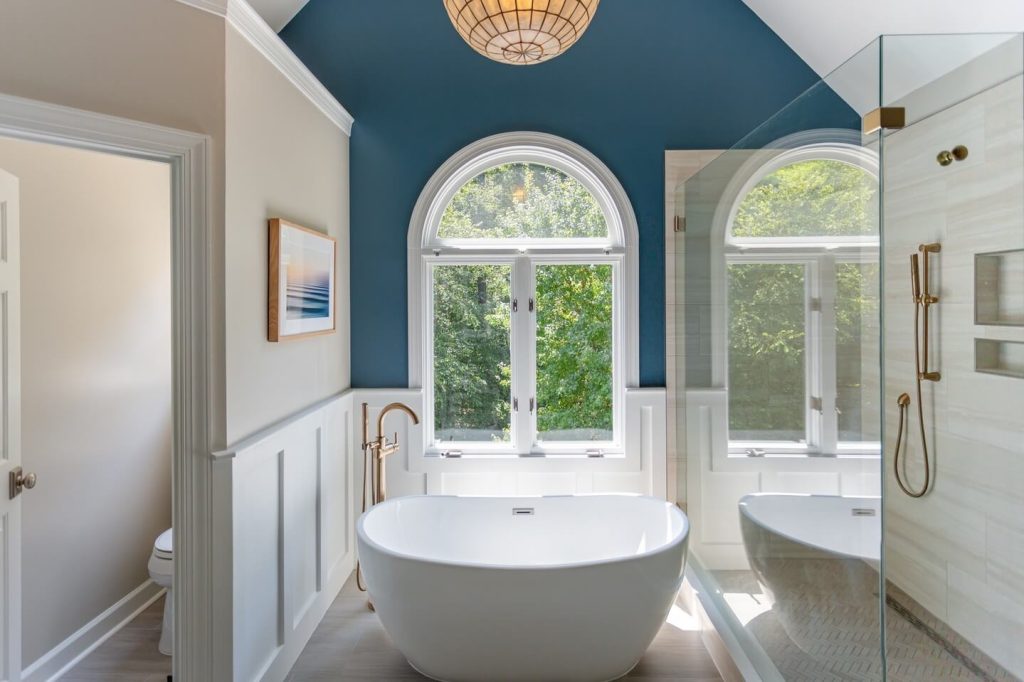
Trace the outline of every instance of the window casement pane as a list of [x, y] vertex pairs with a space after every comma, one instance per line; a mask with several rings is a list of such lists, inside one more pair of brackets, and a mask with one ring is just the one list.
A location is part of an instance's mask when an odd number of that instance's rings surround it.
[[440, 442], [469, 441], [474, 442], [507, 443], [511, 442], [511, 383], [512, 363], [510, 343], [512, 266], [505, 264], [471, 264], [467, 265], [437, 265], [433, 267], [433, 371], [435, 440]]
[[536, 337], [537, 441], [613, 441], [613, 266], [609, 264], [542, 264], [535, 268], [536, 314]]
[[807, 265], [799, 263], [761, 262], [730, 262], [727, 266], [728, 300], [729, 439], [735, 441], [785, 442], [790, 444], [807, 443], [806, 357]]
[[846, 443], [880, 442], [880, 412], [879, 331], [879, 264], [875, 262], [841, 262], [836, 265], [835, 315], [836, 321], [835, 361], [836, 365], [836, 407], [838, 423], [838, 441]]

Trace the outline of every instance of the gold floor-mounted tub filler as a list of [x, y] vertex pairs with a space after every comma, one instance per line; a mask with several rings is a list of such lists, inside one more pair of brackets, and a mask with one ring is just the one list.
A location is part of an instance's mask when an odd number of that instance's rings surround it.
[[[385, 458], [399, 451], [400, 447], [397, 431], [393, 441], [388, 441], [383, 431], [384, 418], [392, 411], [403, 411], [408, 415], [414, 425], [419, 423], [419, 418], [413, 409], [401, 402], [392, 402], [381, 409], [377, 421], [377, 437], [371, 440], [369, 436], [369, 428], [368, 403], [363, 402], [362, 407], [362, 446], [364, 458], [362, 485], [362, 511], [366, 512], [369, 507], [384, 501], [387, 497]], [[360, 566], [358, 560], [356, 573], [358, 589], [365, 592]], [[370, 503], [367, 505], [367, 490], [368, 476], [370, 491]], [[373, 611], [373, 603], [368, 601], [368, 607]]]

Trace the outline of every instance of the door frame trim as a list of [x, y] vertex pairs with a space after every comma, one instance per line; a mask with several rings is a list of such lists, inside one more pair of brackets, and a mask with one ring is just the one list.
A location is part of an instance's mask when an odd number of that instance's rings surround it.
[[206, 135], [0, 94], [0, 135], [168, 163], [171, 177], [172, 300], [173, 368], [172, 524], [175, 529], [174, 607], [175, 611], [173, 673], [177, 680], [213, 679], [213, 545], [211, 481], [217, 407], [215, 369], [218, 365], [211, 313], [215, 310], [211, 264], [213, 246], [211, 138]]

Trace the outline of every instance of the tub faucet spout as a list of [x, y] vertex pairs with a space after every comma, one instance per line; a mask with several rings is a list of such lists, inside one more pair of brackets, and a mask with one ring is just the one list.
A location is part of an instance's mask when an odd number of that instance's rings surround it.
[[369, 434], [368, 404], [363, 402], [363, 449], [367, 454], [370, 461], [365, 463], [364, 470], [364, 492], [367, 473], [371, 475], [372, 504], [376, 504], [386, 499], [386, 491], [385, 470], [382, 462], [387, 456], [396, 452], [400, 449], [397, 431], [392, 441], [388, 440], [383, 431], [385, 417], [391, 412], [396, 410], [405, 412], [409, 417], [414, 425], [419, 423], [419, 419], [416, 413], [408, 406], [400, 402], [394, 402], [387, 405], [380, 411], [377, 421], [377, 437], [371, 440]]

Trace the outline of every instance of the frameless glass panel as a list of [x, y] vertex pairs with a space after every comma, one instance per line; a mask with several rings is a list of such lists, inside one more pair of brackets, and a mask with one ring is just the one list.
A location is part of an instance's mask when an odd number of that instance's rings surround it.
[[835, 318], [836, 322], [836, 406], [838, 425], [838, 441], [845, 443], [878, 443], [880, 439], [880, 369], [878, 359], [879, 333], [878, 263], [857, 263], [848, 262], [836, 264]]
[[510, 316], [511, 265], [442, 265], [433, 267], [434, 286], [433, 305], [434, 418], [435, 440], [442, 441], [509, 442], [511, 433], [510, 406], [511, 399]]
[[593, 195], [577, 180], [564, 172], [548, 166], [529, 163], [508, 163], [488, 169], [462, 186], [444, 211], [438, 231], [438, 237], [444, 239], [505, 239], [514, 238], [549, 239], [600, 238], [608, 237], [608, 229], [603, 212]]
[[1024, 36], [996, 35], [883, 36], [884, 104], [905, 107], [907, 126], [886, 132], [882, 146], [883, 188], [883, 309], [885, 501], [884, 567], [887, 679], [917, 681], [945, 679], [1024, 680], [1024, 412], [1024, 379], [989, 372], [984, 345], [1024, 340], [1024, 327], [1009, 320], [977, 319], [979, 297], [998, 308], [1021, 299], [1020, 285], [1004, 289], [984, 255], [1024, 248]]
[[[868, 282], [847, 281], [855, 274], [840, 264], [857, 263], [864, 280], [872, 278], [872, 241], [880, 224], [872, 171], [877, 167], [878, 134], [861, 135], [861, 116], [878, 107], [880, 43], [876, 42], [789, 104], [711, 162], [696, 154], [676, 159], [677, 168], [700, 167], [698, 174], [685, 174], [676, 203], [684, 212], [685, 228], [674, 242], [675, 287], [673, 304], [683, 319], [669, 345], [669, 382], [675, 380], [675, 433], [678, 454], [676, 499], [691, 512], [693, 573], [702, 584], [699, 598], [720, 611], [760, 677], [767, 680], [882, 680], [883, 675], [880, 581], [882, 459], [875, 455], [833, 456], [839, 428], [869, 438], [872, 410], [878, 411], [879, 339], [869, 327], [871, 290]], [[753, 436], [808, 440], [808, 454], [792, 440], [729, 448], [731, 439]], [[740, 213], [736, 190], [768, 180], [773, 186], [762, 185]], [[728, 216], [738, 213], [741, 236], [730, 244]], [[860, 364], [838, 369], [834, 361], [859, 355]], [[832, 399], [835, 393], [841, 414], [836, 416]], [[797, 167], [813, 158], [825, 163]]]
[[613, 338], [612, 327], [613, 305], [613, 274], [611, 265], [560, 264], [536, 266], [537, 437], [539, 441], [610, 441], [613, 437]]
[[806, 442], [805, 360], [806, 312], [806, 266], [802, 264], [733, 262], [728, 264], [729, 402], [729, 440]]
[[874, 236], [878, 234], [877, 204], [874, 198], [877, 188], [876, 180], [861, 168], [837, 160], [815, 159], [786, 165], [766, 175], [746, 195], [738, 207], [732, 227], [732, 235], [737, 238], [809, 237], [841, 237]]

